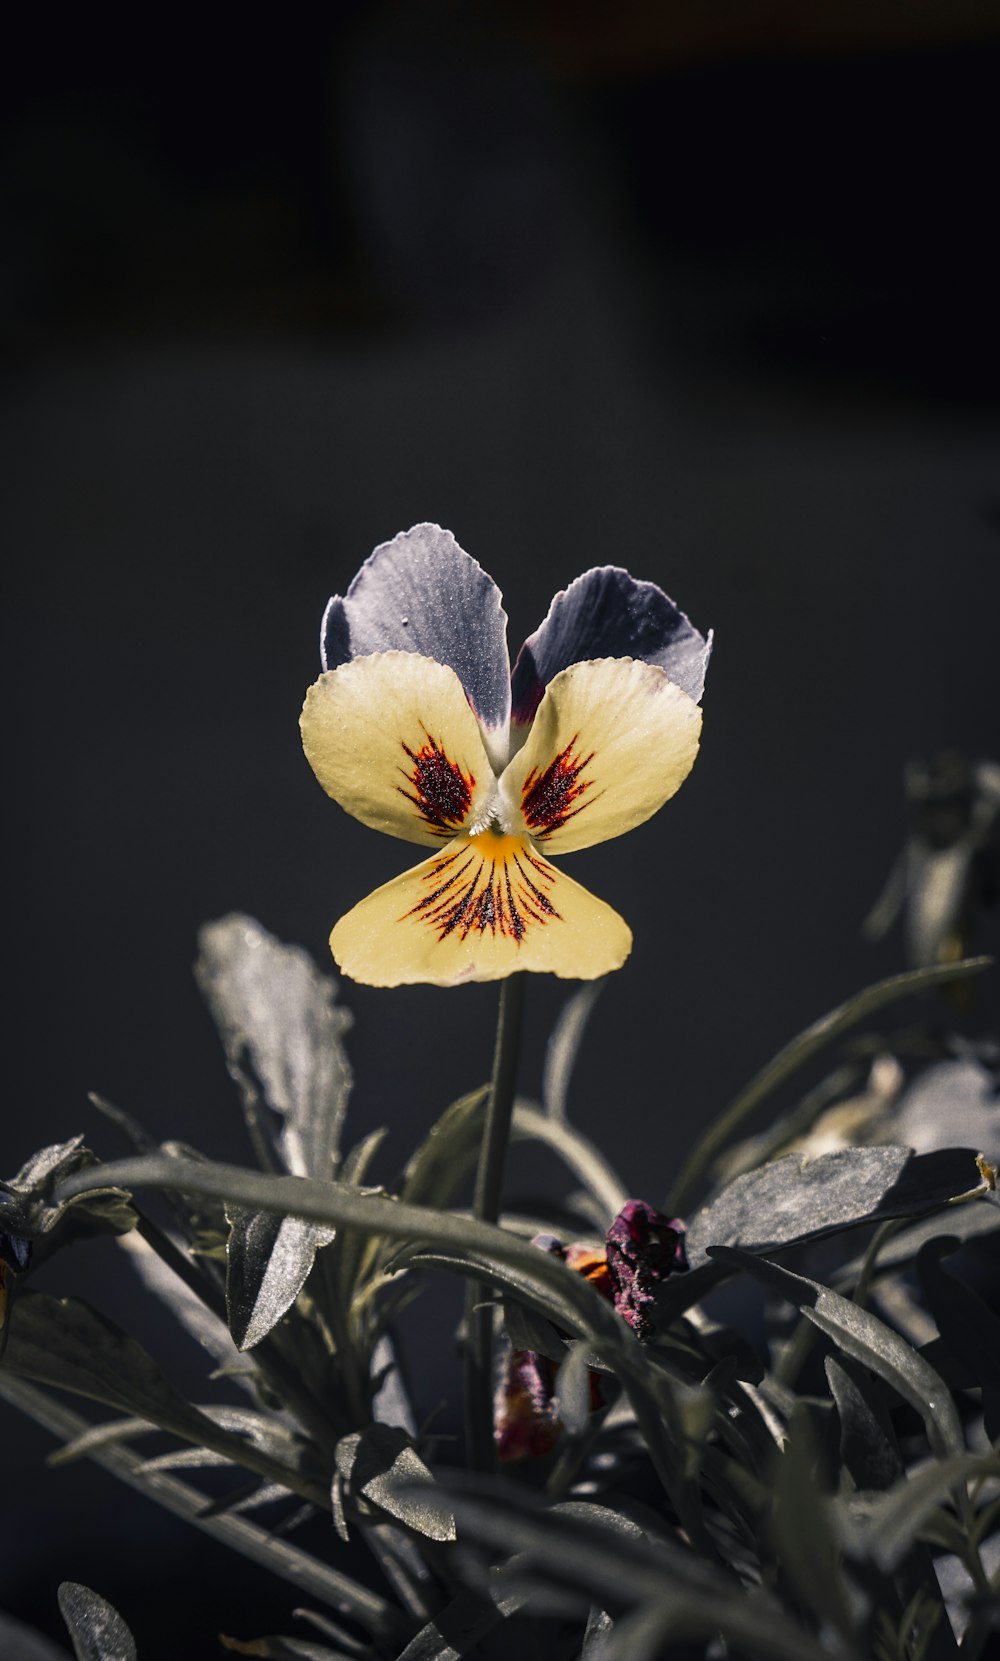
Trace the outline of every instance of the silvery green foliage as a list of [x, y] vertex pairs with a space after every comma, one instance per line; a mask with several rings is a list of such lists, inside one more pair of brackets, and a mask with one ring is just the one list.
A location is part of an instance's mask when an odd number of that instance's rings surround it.
[[335, 1514], [345, 1535], [341, 1494], [345, 1492], [403, 1523], [418, 1534], [440, 1542], [452, 1541], [456, 1538], [454, 1521], [435, 1492], [435, 1480], [406, 1431], [397, 1426], [375, 1423], [362, 1432], [342, 1438], [336, 1448]]
[[[338, 1154], [349, 1079], [331, 980], [242, 916], [206, 930], [198, 973], [218, 1023], [262, 1169], [219, 1165], [180, 1145], [132, 1135], [139, 1156], [100, 1168], [72, 1142], [38, 1154], [5, 1192], [60, 1216], [100, 1192], [140, 1215], [127, 1251], [150, 1288], [208, 1352], [227, 1400], [188, 1399], [136, 1341], [83, 1302], [16, 1286], [0, 1391], [62, 1438], [62, 1458], [93, 1457], [186, 1519], [287, 1578], [318, 1636], [248, 1636], [236, 1610], [229, 1647], [278, 1661], [486, 1661], [542, 1652], [552, 1661], [736, 1661], [984, 1661], [1000, 1609], [994, 1578], [1000, 1547], [1000, 1318], [970, 1280], [964, 1253], [1000, 1234], [1000, 1209], [975, 1146], [873, 1146], [769, 1158], [803, 1132], [801, 1100], [742, 1153], [754, 1164], [705, 1192], [747, 1119], [812, 1057], [895, 1000], [960, 976], [959, 965], [881, 981], [815, 1023], [770, 1061], [702, 1141], [683, 1178], [700, 1203], [686, 1206], [689, 1270], [673, 1260], [642, 1336], [600, 1286], [621, 1183], [603, 1153], [571, 1124], [571, 1071], [590, 1002], [572, 1000], [550, 1051], [546, 1107], [518, 1100], [512, 1130], [563, 1161], [567, 1189], [494, 1227], [470, 1216], [465, 1202], [486, 1115], [483, 1088], [444, 1109], [394, 1179], [380, 1183], [381, 1131]], [[436, 1446], [418, 1342], [408, 1350], [395, 1316], [431, 1274], [460, 1275], [494, 1296], [507, 1356], [532, 1361], [497, 1372], [497, 1404], [508, 1414], [547, 1410], [554, 1440], [489, 1474], [463, 1479]], [[910, 1080], [901, 1103], [961, 1106], [963, 1080], [988, 1116], [988, 1047], [964, 1051], [949, 1040], [950, 1060]], [[136, 1651], [119, 1616], [86, 1588], [63, 1589], [78, 1659], [127, 1661]], [[723, 1325], [708, 1294], [743, 1277], [765, 1318], [748, 1332]], [[370, 1582], [345, 1574], [336, 1533], [369, 1547], [380, 1572]], [[151, 1188], [175, 1197], [173, 1235], [158, 1229], [144, 1208]], [[286, 1533], [319, 1513], [327, 1522], [314, 1556]], [[59, 1392], [102, 1404], [103, 1423], [60, 1410]], [[319, 1241], [334, 1241], [300, 1298]], [[14, 1653], [18, 1661], [57, 1661], [52, 1653]], [[232, 1406], [235, 1383], [251, 1393]]]
[[[249, 916], [235, 914], [202, 928], [195, 974], [222, 1038], [230, 1072], [239, 1088], [249, 1131], [263, 1163], [271, 1156], [288, 1174], [325, 1179], [333, 1175], [352, 1078], [342, 1039], [352, 1018], [335, 1004], [334, 980], [319, 973], [305, 951], [281, 944]], [[304, 1286], [318, 1249], [332, 1241], [332, 1231], [294, 1218], [275, 1218], [232, 1206], [226, 1210], [229, 1224], [227, 1299], [230, 1331], [240, 1351], [256, 1346], [288, 1310]]]
[[59, 1225], [71, 1221], [83, 1232], [126, 1232], [134, 1226], [135, 1214], [125, 1193], [115, 1188], [96, 1189], [67, 1201], [56, 1196], [58, 1184], [70, 1174], [98, 1163], [94, 1154], [84, 1146], [84, 1136], [78, 1135], [63, 1143], [50, 1145], [33, 1154], [9, 1181], [0, 1183], [0, 1232], [32, 1246]]
[[881, 1146], [845, 1148], [810, 1159], [802, 1153], [790, 1154], [737, 1177], [691, 1220], [687, 1236], [688, 1259], [692, 1269], [704, 1262], [710, 1246], [732, 1245], [762, 1252], [819, 1235], [898, 1216], [911, 1216], [948, 1202], [951, 1197], [976, 1185], [977, 1171], [972, 1153], [951, 1148], [916, 1160], [910, 1147]]
[[[352, 1023], [349, 1013], [337, 1006], [334, 979], [321, 973], [302, 948], [282, 945], [255, 920], [242, 914], [234, 914], [201, 928], [195, 975], [221, 1035], [230, 1072], [239, 1087], [248, 1123], [271, 1142], [288, 1174], [321, 1178], [332, 1175], [352, 1079], [342, 1039]], [[276, 1135], [269, 1121], [268, 1112], [278, 1117]]]
[[120, 1615], [109, 1603], [87, 1587], [73, 1582], [63, 1582], [58, 1590], [59, 1607], [73, 1640], [77, 1661], [137, 1661], [137, 1649], [131, 1633]]

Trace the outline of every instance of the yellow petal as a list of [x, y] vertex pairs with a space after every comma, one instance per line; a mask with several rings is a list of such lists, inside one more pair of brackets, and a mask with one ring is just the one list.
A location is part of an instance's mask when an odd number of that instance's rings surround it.
[[614, 910], [546, 861], [528, 841], [487, 831], [473, 837], [457, 836], [443, 851], [375, 891], [338, 922], [329, 939], [334, 958], [344, 974], [365, 984], [381, 986], [422, 983], [445, 986], [502, 978], [518, 970], [546, 972], [570, 979], [594, 979], [621, 966], [631, 949], [631, 930]]
[[478, 725], [455, 671], [431, 659], [411, 653], [393, 651], [361, 657], [323, 674], [308, 691], [300, 723], [306, 755], [322, 786], [342, 807], [369, 826], [410, 841], [430, 845], [450, 839], [495, 789], [495, 779], [483, 746]]
[[583, 848], [623, 833], [649, 818], [677, 790], [689, 772], [697, 753], [702, 714], [697, 702], [668, 679], [663, 670], [633, 659], [600, 659], [574, 664], [554, 677], [546, 689], [525, 744], [502, 775], [501, 788], [511, 807], [520, 807], [528, 833], [548, 852], [560, 853]]

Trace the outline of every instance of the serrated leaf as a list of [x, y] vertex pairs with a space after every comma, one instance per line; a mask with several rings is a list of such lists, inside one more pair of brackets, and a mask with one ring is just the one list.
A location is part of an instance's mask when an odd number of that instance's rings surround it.
[[974, 1183], [976, 1172], [973, 1153], [952, 1149], [915, 1157], [910, 1149], [892, 1146], [841, 1149], [812, 1159], [798, 1152], [737, 1177], [691, 1220], [685, 1244], [691, 1269], [701, 1266], [713, 1245], [735, 1246], [747, 1250], [766, 1250], [875, 1221], [918, 1214], [944, 1204]]
[[[86, 1193], [70, 1198], [57, 1198], [55, 1191], [60, 1182], [76, 1172], [100, 1170], [100, 1162], [78, 1135], [62, 1143], [49, 1145], [33, 1153], [9, 1182], [0, 1182], [0, 1263], [4, 1258], [23, 1270], [33, 1249], [38, 1261], [75, 1233], [127, 1233], [138, 1221], [127, 1191], [97, 1181]], [[4, 1252], [4, 1239], [14, 1248]]]
[[62, 1582], [58, 1591], [59, 1608], [73, 1641], [77, 1661], [137, 1661], [137, 1651], [131, 1632], [118, 1612], [105, 1600], [86, 1586], [71, 1582]]
[[[250, 916], [234, 914], [203, 927], [199, 934], [200, 955], [194, 973], [220, 1032], [230, 1073], [239, 1087], [250, 1131], [273, 1142], [289, 1174], [326, 1179], [332, 1175], [352, 1079], [342, 1039], [352, 1018], [334, 1003], [336, 989], [332, 978], [321, 974], [305, 951], [281, 944]], [[265, 1110], [278, 1114], [281, 1124], [277, 1137], [272, 1137]]]
[[318, 1249], [334, 1240], [334, 1231], [315, 1224], [266, 1212], [255, 1212], [234, 1206], [226, 1209], [230, 1227], [227, 1248], [226, 1302], [230, 1335], [241, 1353], [258, 1344], [290, 1309], [309, 1276]]
[[376, 1423], [362, 1431], [343, 1438], [338, 1442], [335, 1455], [338, 1474], [351, 1492], [425, 1537], [442, 1542], [456, 1539], [454, 1520], [444, 1504], [434, 1476], [414, 1448], [410, 1436], [401, 1427]]

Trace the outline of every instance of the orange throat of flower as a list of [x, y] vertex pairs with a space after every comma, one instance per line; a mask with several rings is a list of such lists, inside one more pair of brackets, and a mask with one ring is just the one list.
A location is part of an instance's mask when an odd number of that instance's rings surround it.
[[474, 934], [500, 936], [520, 944], [529, 930], [559, 919], [559, 913], [548, 895], [556, 876], [551, 866], [537, 854], [530, 839], [489, 828], [463, 839], [452, 851], [430, 862], [423, 878], [427, 893], [407, 915], [423, 919], [443, 940], [456, 933], [461, 940]]

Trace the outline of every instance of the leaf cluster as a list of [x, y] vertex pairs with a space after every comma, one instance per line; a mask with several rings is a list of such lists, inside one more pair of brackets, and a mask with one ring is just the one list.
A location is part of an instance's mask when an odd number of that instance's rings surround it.
[[[344, 1140], [351, 1076], [344, 1041], [349, 1022], [329, 977], [242, 915], [204, 929], [197, 971], [238, 1092], [256, 1167], [221, 1165], [178, 1143], [157, 1144], [123, 1111], [98, 1103], [131, 1145], [131, 1157], [103, 1164], [77, 1140], [38, 1153], [0, 1192], [7, 1313], [0, 1393], [58, 1436], [54, 1462], [91, 1457], [170, 1510], [296, 1586], [309, 1636], [226, 1636], [230, 1652], [279, 1658], [445, 1661], [516, 1654], [601, 1661], [699, 1657], [928, 1661], [984, 1657], [1000, 1617], [1000, 1319], [962, 1275], [969, 1244], [1000, 1229], [992, 1166], [972, 1149], [913, 1150], [891, 1135], [897, 1103], [880, 1100], [880, 1139], [819, 1150], [808, 1138], [856, 1092], [859, 1050], [751, 1141], [739, 1142], [752, 1114], [811, 1059], [894, 1001], [975, 972], [981, 960], [892, 977], [831, 1013], [782, 1051], [707, 1132], [679, 1176], [669, 1210], [687, 1213], [687, 1269], [664, 1280], [645, 1342], [585, 1275], [530, 1239], [540, 1228], [600, 1245], [628, 1193], [610, 1162], [568, 1119], [569, 1081], [595, 991], [576, 995], [552, 1038], [542, 1102], [517, 1101], [512, 1133], [556, 1152], [570, 1183], [542, 1216], [507, 1210], [498, 1225], [475, 1220], [461, 1206], [483, 1131], [485, 1088], [449, 1105], [398, 1174], [378, 1177], [383, 1135]], [[442, 1273], [488, 1288], [503, 1370], [511, 1354], [545, 1358], [552, 1451], [474, 1478], [448, 1462], [414, 1411], [397, 1342], [399, 1312]], [[97, 1226], [118, 1232], [125, 1260], [209, 1358], [205, 1399], [190, 1402], [141, 1345], [87, 1303], [35, 1289], [34, 1263]], [[127, 1661], [137, 1652], [124, 1621], [92, 1590], [67, 1584], [60, 1603], [78, 1658]], [[293, 1531], [314, 1516], [329, 1518], [328, 1550], [304, 1549]], [[339, 1540], [363, 1540], [372, 1574], [344, 1573]]]

